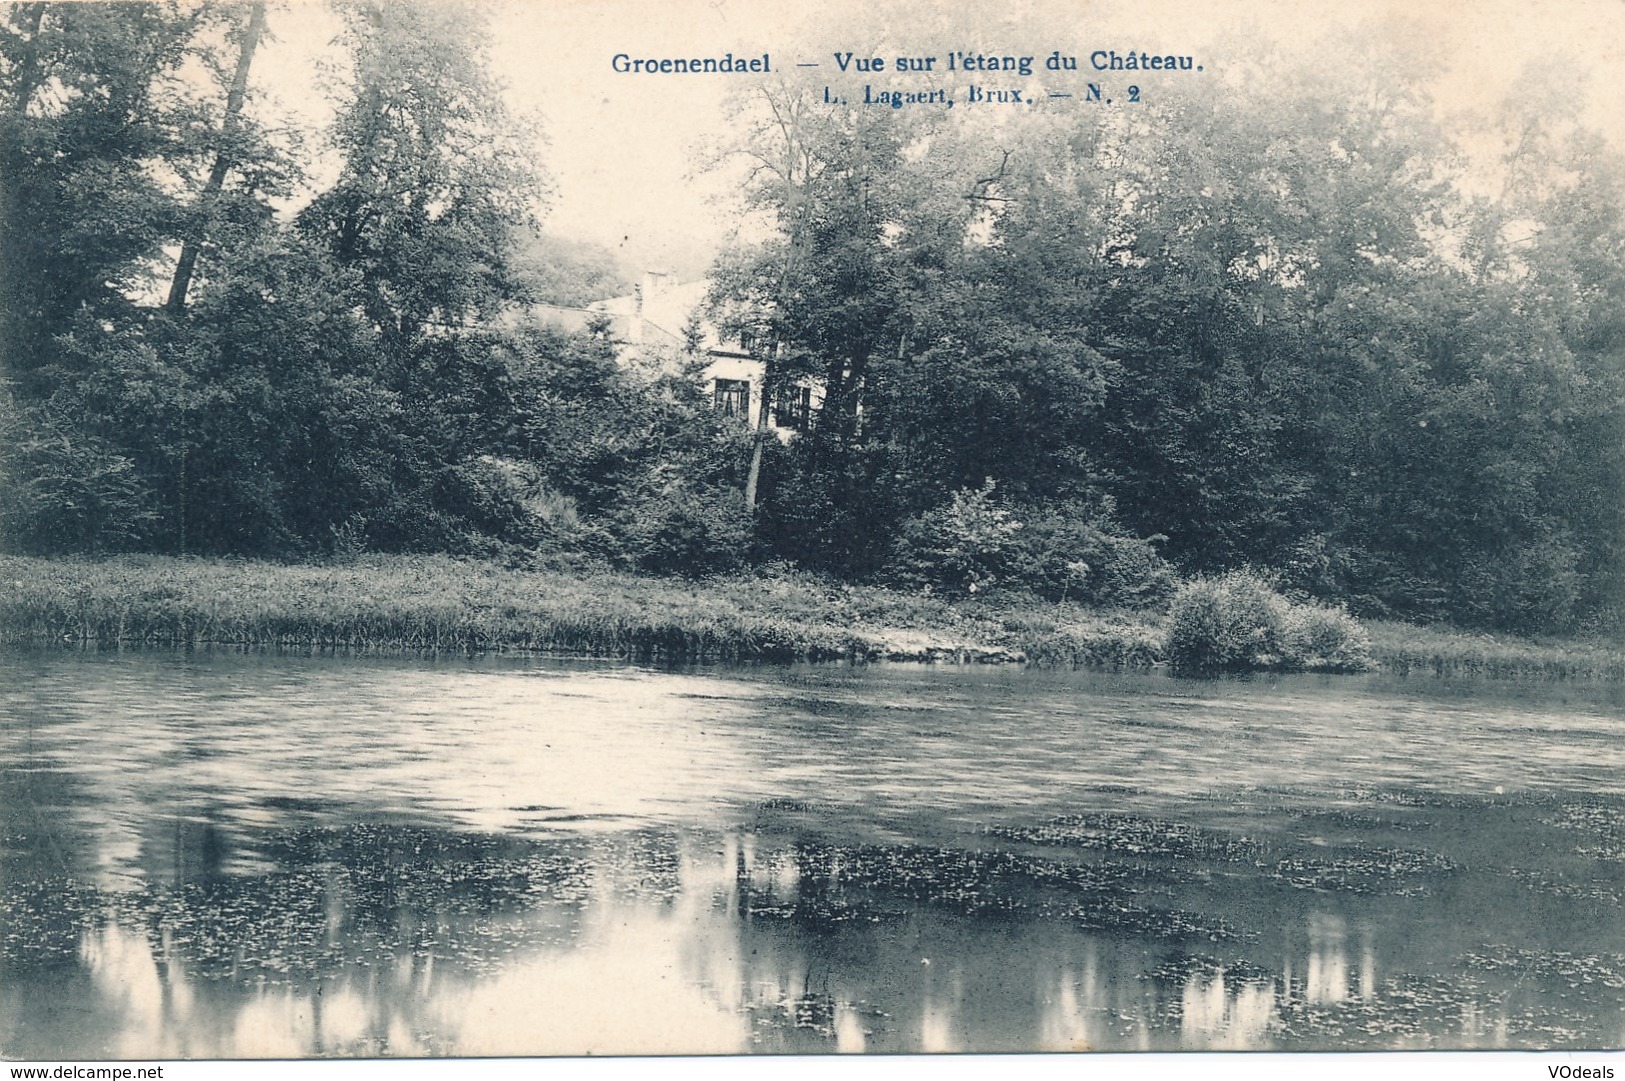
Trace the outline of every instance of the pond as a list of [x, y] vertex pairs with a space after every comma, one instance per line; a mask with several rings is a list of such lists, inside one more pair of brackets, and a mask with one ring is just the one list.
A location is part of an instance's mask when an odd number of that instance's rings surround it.
[[1617, 1048], [1625, 1043], [1625, 724], [1620, 687], [1317, 676], [1200, 681], [1150, 674], [917, 666], [772, 666], [668, 670], [556, 660], [19, 652], [0, 657], [0, 1053], [25, 1059], [742, 1052], [1264, 1049]]

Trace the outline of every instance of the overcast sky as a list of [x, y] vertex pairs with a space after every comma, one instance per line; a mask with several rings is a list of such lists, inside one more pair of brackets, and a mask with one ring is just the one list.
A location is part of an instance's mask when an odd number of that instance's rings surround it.
[[[728, 235], [727, 177], [701, 170], [700, 146], [723, 135], [722, 95], [730, 80], [722, 76], [634, 76], [612, 71], [612, 55], [671, 56], [771, 53], [776, 67], [802, 60], [830, 63], [833, 49], [901, 48], [903, 38], [918, 35], [920, 52], [949, 48], [1045, 55], [1052, 48], [1083, 54], [1098, 47], [1196, 54], [1220, 72], [1226, 59], [1218, 42], [1243, 34], [1337, 64], [1337, 43], [1352, 33], [1393, 42], [1396, 49], [1422, 43], [1440, 60], [1438, 94], [1445, 111], [1489, 108], [1506, 95], [1531, 61], [1570, 64], [1577, 94], [1589, 70], [1589, 120], [1625, 148], [1625, 0], [1479, 0], [1359, 0], [1311, 5], [1273, 0], [1104, 0], [1012, 0], [996, 7], [944, 2], [823, 0], [815, 5], [792, 5], [776, 0], [505, 0], [492, 4], [494, 74], [507, 85], [511, 106], [538, 115], [547, 141], [542, 153], [556, 192], [545, 223], [550, 230], [620, 250], [632, 268], [662, 266], [696, 275]], [[276, 107], [316, 124], [326, 116], [318, 94], [317, 59], [330, 51], [337, 20], [316, 0], [289, 0], [270, 22], [278, 40], [256, 62], [255, 81]], [[891, 42], [865, 41], [879, 13], [893, 29]]]

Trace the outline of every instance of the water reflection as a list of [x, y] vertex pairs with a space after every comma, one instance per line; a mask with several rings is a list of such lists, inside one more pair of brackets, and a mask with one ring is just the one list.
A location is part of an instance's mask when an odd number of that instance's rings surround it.
[[[1376, 1047], [1606, 1045], [1621, 1021], [1619, 996], [1595, 996], [1553, 1015], [1516, 979], [1381, 977], [1378, 940], [1352, 932], [1347, 916], [1311, 909], [1273, 945], [1258, 933], [1215, 955], [1211, 943], [1176, 933], [1151, 940], [1099, 935], [1053, 915], [1066, 909], [1045, 893], [1043, 866], [982, 885], [1026, 894], [1029, 915], [962, 914], [962, 888], [932, 891], [851, 868], [876, 855], [832, 854], [817, 843], [756, 835], [659, 832], [522, 846], [373, 828], [355, 836], [299, 835], [281, 843], [283, 853], [325, 852], [331, 866], [129, 893], [81, 892], [48, 921], [73, 929], [73, 951], [5, 951], [7, 983], [31, 988], [31, 1003], [5, 1002], [9, 1052], [42, 1057], [49, 1046], [124, 1058], [465, 1054], [469, 1055], [1031, 1049], [1256, 1049], [1328, 1045]], [[88, 975], [88, 990], [55, 979], [65, 964]], [[309, 892], [303, 909], [286, 904], [293, 885]], [[448, 857], [463, 846], [485, 854], [464, 863]], [[1249, 959], [1284, 950], [1275, 970]]]
[[1275, 984], [1244, 983], [1233, 990], [1227, 989], [1222, 968], [1211, 976], [1192, 975], [1184, 988], [1180, 1003], [1181, 1033], [1185, 1046], [1194, 1049], [1235, 1050], [1258, 1049], [1269, 1045], [1271, 1031], [1277, 1027]]
[[1308, 927], [1309, 953], [1305, 976], [1304, 994], [1309, 1003], [1339, 1003], [1347, 999], [1349, 987], [1348, 963], [1344, 943], [1345, 936], [1344, 921], [1338, 916], [1321, 913], [1311, 914]]
[[[1353, 698], [1308, 681], [1254, 693], [1085, 676], [1019, 682], [1020, 673], [802, 670], [694, 674], [536, 668], [505, 670], [206, 659], [194, 664], [139, 658], [45, 663], [0, 693], [0, 1048], [25, 1057], [196, 1057], [1148, 1049], [1615, 1046], [1625, 1030], [1625, 956], [1619, 955], [1625, 811], [1611, 785], [1563, 782], [1594, 768], [1618, 718], [1570, 707], [1528, 768], [1513, 796], [1483, 787], [1505, 771], [1504, 734], [1531, 705], [1453, 700], [1442, 721], [1375, 689]], [[1267, 739], [1294, 762], [1337, 751], [1346, 765], [1334, 782], [1244, 758], [1234, 745]], [[1397, 716], [1419, 726], [1454, 724], [1466, 712], [1480, 727], [1375, 738]], [[1422, 770], [1403, 753], [1450, 737], [1455, 754]], [[1341, 726], [1363, 730], [1366, 747], [1352, 755]]]

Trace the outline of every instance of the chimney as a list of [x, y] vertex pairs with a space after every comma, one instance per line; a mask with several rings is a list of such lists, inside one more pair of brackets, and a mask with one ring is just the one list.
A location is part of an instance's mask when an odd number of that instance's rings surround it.
[[663, 269], [649, 269], [644, 272], [638, 292], [643, 297], [651, 298], [664, 294], [677, 284], [676, 275], [671, 271]]

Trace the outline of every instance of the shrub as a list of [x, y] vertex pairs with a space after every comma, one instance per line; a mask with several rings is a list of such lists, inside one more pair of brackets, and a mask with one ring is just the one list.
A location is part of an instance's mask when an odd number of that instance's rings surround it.
[[539, 466], [532, 462], [486, 455], [462, 467], [468, 493], [464, 515], [480, 530], [500, 540], [542, 551], [554, 552], [580, 547], [584, 530], [575, 500], [552, 489]]
[[327, 560], [334, 565], [352, 565], [366, 550], [366, 517], [355, 513], [342, 522], [329, 527], [331, 538]]
[[1109, 502], [1104, 508], [1076, 502], [1044, 503], [1010, 507], [998, 502], [991, 477], [980, 489], [962, 489], [947, 503], [903, 523], [883, 576], [895, 585], [940, 587], [952, 592], [984, 592], [993, 585], [1016, 587], [1051, 600], [1073, 600], [1099, 605], [1142, 605], [1163, 599], [1173, 587], [1173, 571], [1153, 546], [1160, 537], [1141, 539], [1124, 535], [1111, 519]]
[[696, 577], [735, 570], [746, 564], [752, 552], [753, 538], [750, 517], [738, 492], [731, 489], [678, 482], [637, 502], [623, 520], [618, 541], [621, 555], [643, 571]]
[[1249, 572], [1233, 572], [1221, 578], [1196, 580], [1179, 589], [1170, 606], [1166, 635], [1166, 655], [1174, 670], [1191, 673], [1280, 668], [1303, 668], [1326, 671], [1360, 671], [1371, 667], [1369, 636], [1347, 612], [1311, 604], [1293, 605], [1259, 577]]
[[15, 440], [0, 448], [0, 463], [11, 480], [0, 493], [0, 535], [21, 549], [44, 552], [87, 552], [139, 548], [147, 541], [158, 520], [154, 497], [131, 461], [108, 442], [92, 436], [69, 436], [54, 430], [26, 432], [19, 426], [5, 434]]
[[981, 489], [962, 489], [954, 494], [949, 503], [904, 522], [884, 575], [896, 584], [908, 586], [937, 586], [953, 591], [977, 592], [1005, 579], [1015, 551], [1015, 538], [1023, 525], [994, 498], [995, 482], [989, 477]]
[[1271, 667], [1279, 663], [1290, 605], [1262, 580], [1247, 572], [1235, 572], [1218, 579], [1200, 579], [1183, 586], [1172, 599], [1168, 618], [1166, 656], [1176, 671], [1193, 672], [1227, 671]]
[[485, 456], [457, 464], [443, 473], [435, 495], [434, 506], [477, 534], [534, 547], [543, 541], [543, 531], [527, 507], [527, 497], [537, 484], [533, 469], [522, 463], [490, 456]]
[[1154, 548], [1162, 536], [1143, 539], [1125, 535], [1110, 517], [1110, 506], [1103, 510], [1075, 502], [1026, 507], [1022, 513], [1023, 528], [1011, 547], [1009, 575], [1022, 586], [1050, 600], [1073, 600], [1098, 605], [1140, 606], [1165, 599], [1175, 583], [1173, 569]]
[[1283, 632], [1283, 663], [1291, 667], [1325, 671], [1362, 671], [1371, 667], [1371, 642], [1368, 634], [1347, 611], [1312, 605], [1290, 607]]

